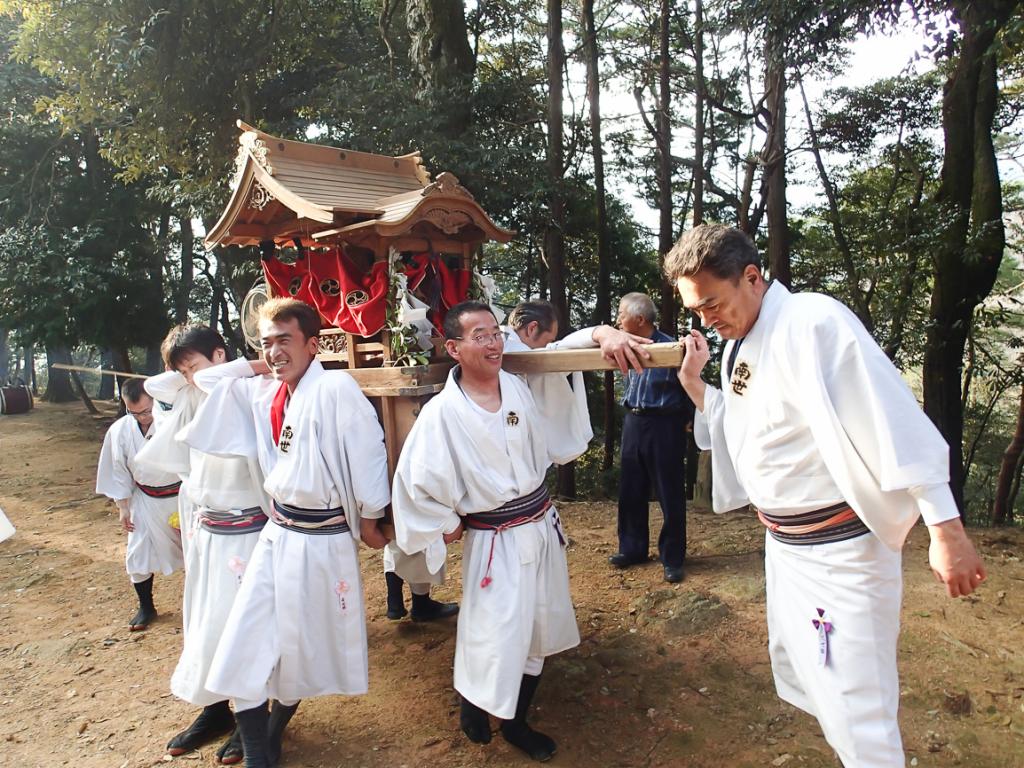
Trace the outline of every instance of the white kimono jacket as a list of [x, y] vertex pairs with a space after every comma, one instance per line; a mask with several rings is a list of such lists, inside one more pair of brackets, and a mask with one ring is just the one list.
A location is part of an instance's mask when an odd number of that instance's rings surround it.
[[[406, 441], [394, 477], [392, 498], [398, 547], [408, 553], [424, 552], [429, 570], [437, 571], [446, 559], [442, 535], [456, 530], [463, 515], [493, 510], [539, 488], [552, 461], [545, 423], [527, 385], [519, 377], [500, 372], [504, 440], [496, 440], [477, 406], [459, 388], [454, 369], [442, 391], [425, 405]], [[509, 720], [513, 716], [527, 659], [542, 658], [578, 645], [579, 636], [570, 594], [564, 547], [557, 511], [552, 506], [543, 519], [500, 532], [466, 530], [463, 561], [463, 603], [459, 614], [455, 663], [455, 689], [471, 702], [498, 717]], [[583, 441], [577, 447], [576, 456], [587, 447]], [[486, 574], [491, 581], [482, 586]]]
[[152, 573], [170, 574], [184, 566], [180, 533], [168, 523], [178, 506], [177, 497], [157, 498], [146, 496], [135, 483], [155, 487], [162, 487], [176, 483], [179, 478], [176, 474], [138, 463], [136, 456], [157, 428], [155, 421], [144, 436], [133, 416], [127, 415], [115, 421], [105, 435], [97, 468], [96, 492], [117, 501], [128, 499], [134, 530], [128, 534], [126, 553], [126, 571], [137, 581]]
[[259, 537], [259, 531], [239, 534], [217, 534], [199, 525], [199, 514], [204, 509], [237, 514], [247, 510], [260, 509], [269, 516], [270, 502], [262, 487], [263, 477], [256, 458], [215, 456], [193, 449], [181, 441], [206, 394], [178, 372], [167, 372], [146, 380], [145, 388], [156, 399], [174, 405], [169, 416], [139, 457], [176, 467], [183, 480], [179, 509], [186, 562], [183, 602], [183, 650], [171, 679], [171, 690], [178, 697], [196, 706], [206, 706], [224, 699], [204, 686], [244, 573]]
[[[557, 464], [565, 464], [577, 457], [593, 437], [588, 408], [584, 379], [582, 372], [560, 373], [523, 376], [541, 413], [552, 461]], [[444, 568], [429, 570], [422, 554], [409, 556], [401, 550], [396, 542], [390, 541], [384, 551], [385, 572], [394, 572], [412, 584], [441, 584], [444, 579]], [[592, 340], [593, 327], [582, 329], [546, 346], [547, 350], [592, 348], [599, 346]], [[504, 347], [505, 352], [530, 352], [537, 351], [526, 345], [512, 329], [504, 328], [506, 336]]]
[[714, 510], [719, 513], [751, 503], [774, 515], [797, 514], [845, 500], [875, 534], [891, 549], [899, 550], [920, 512], [930, 525], [957, 516], [948, 487], [948, 447], [890, 361], [851, 312], [837, 301], [819, 294], [790, 294], [782, 284], [772, 283], [764, 297], [760, 315], [736, 354], [731, 380], [726, 367], [736, 343], [730, 340], [723, 353], [722, 390], [707, 386], [704, 411], [696, 414], [694, 433], [699, 448], [712, 450]]
[[[900, 550], [920, 511], [930, 525], [958, 514], [948, 487], [948, 448], [936, 429], [922, 412], [907, 385], [855, 316], [833, 299], [817, 294], [792, 294], [775, 283], [767, 290], [757, 321], [742, 343], [728, 343], [723, 355], [722, 390], [707, 387], [703, 413], [696, 414], [695, 435], [699, 447], [712, 450], [714, 508], [718, 513], [750, 503], [777, 516], [798, 514], [846, 501], [873, 532], [850, 540], [818, 545], [790, 545], [765, 536], [768, 643], [779, 697], [816, 716], [829, 743], [850, 768], [890, 768], [905, 764], [898, 724], [899, 689], [896, 658], [902, 585]], [[821, 618], [830, 625], [826, 634], [814, 622]], [[727, 364], [736, 349], [731, 377]]]
[[350, 376], [340, 371], [326, 371], [314, 360], [294, 391], [284, 415], [281, 444], [274, 444], [269, 410], [279, 383], [269, 377], [253, 377], [248, 361], [240, 360], [199, 371], [193, 381], [211, 394], [197, 414], [185, 438], [192, 447], [210, 454], [257, 457], [265, 475], [264, 489], [274, 499], [290, 506], [318, 510], [343, 508], [352, 534], [309, 534], [270, 522], [263, 530], [244, 575], [206, 682], [208, 691], [235, 698], [243, 709], [272, 697], [288, 702], [319, 695], [364, 693], [368, 686], [366, 626], [356, 544], [362, 512], [375, 513], [389, 503], [386, 457], [382, 431], [373, 408]]

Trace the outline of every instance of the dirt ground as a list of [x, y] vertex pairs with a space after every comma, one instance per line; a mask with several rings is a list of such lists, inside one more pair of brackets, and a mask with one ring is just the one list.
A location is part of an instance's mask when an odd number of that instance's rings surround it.
[[[554, 766], [808, 766], [838, 766], [812, 719], [775, 698], [766, 648], [761, 528], [752, 516], [690, 512], [690, 555], [685, 583], [667, 586], [656, 563], [621, 573], [608, 567], [606, 557], [615, 550], [615, 504], [579, 503], [560, 507], [571, 541], [569, 560], [582, 644], [548, 661], [533, 722], [559, 739]], [[40, 405], [32, 414], [0, 417], [0, 505], [18, 528], [17, 536], [0, 545], [0, 765], [21, 768], [61, 765], [122, 768], [160, 764], [167, 739], [190, 721], [195, 711], [169, 694], [168, 681], [181, 647], [180, 576], [157, 579], [155, 594], [161, 618], [147, 633], [128, 633], [127, 621], [134, 611], [132, 592], [123, 569], [123, 540], [112, 505], [93, 494], [96, 457], [106, 422], [89, 417], [80, 405]], [[916, 529], [904, 554], [906, 587], [901, 645], [901, 724], [910, 766], [1024, 767], [1024, 536], [1021, 531], [973, 531], [989, 570], [990, 580], [970, 600], [947, 600], [926, 566], [927, 533]], [[384, 615], [384, 586], [378, 552], [362, 552], [369, 611], [370, 694], [356, 698], [331, 697], [303, 703], [285, 739], [283, 766], [328, 768], [500, 766], [530, 764], [498, 737], [486, 748], [471, 744], [459, 733], [451, 676], [455, 625], [387, 621]], [[212, 748], [178, 758], [186, 766], [215, 766]], [[458, 551], [441, 598], [459, 599]]]

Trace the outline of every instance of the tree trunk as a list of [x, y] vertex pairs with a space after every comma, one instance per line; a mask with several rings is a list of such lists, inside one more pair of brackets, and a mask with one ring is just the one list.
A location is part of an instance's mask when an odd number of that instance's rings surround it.
[[785, 40], [775, 24], [770, 21], [766, 44], [766, 101], [768, 125], [768, 136], [763, 160], [767, 179], [768, 263], [771, 276], [787, 287], [791, 286], [786, 190], [786, 77]]
[[44, 399], [48, 402], [55, 403], [75, 401], [77, 397], [71, 386], [69, 371], [52, 368], [55, 363], [72, 364], [72, 357], [67, 347], [52, 347], [48, 345], [46, 350], [48, 371], [48, 381]]
[[930, 319], [923, 368], [924, 409], [950, 445], [950, 480], [955, 499], [963, 514], [963, 408], [961, 388], [962, 360], [968, 329], [976, 306], [992, 291], [1005, 246], [1001, 190], [992, 138], [993, 121], [998, 97], [995, 39], [1016, 6], [1011, 0], [1000, 2], [952, 2], [961, 30], [960, 51], [945, 84], [942, 108], [944, 152], [940, 181], [935, 200], [948, 214], [934, 257], [936, 266], [930, 309]]
[[175, 313], [175, 319], [177, 323], [188, 323], [189, 300], [194, 282], [194, 235], [192, 222], [187, 210], [179, 217], [181, 255], [180, 282], [176, 292]]
[[671, 0], [660, 0], [659, 14], [658, 105], [655, 122], [657, 135], [657, 173], [659, 216], [659, 234], [658, 238], [659, 270], [661, 281], [660, 313], [659, 324], [660, 328], [671, 335], [677, 334], [677, 306], [674, 287], [666, 280], [662, 271], [665, 256], [674, 244], [672, 185], [671, 124], [671, 73], [670, 42]]
[[694, 126], [693, 204], [692, 217], [693, 226], [696, 227], [704, 222], [704, 207], [703, 203], [704, 185], [704, 96], [705, 84], [703, 68], [704, 64], [703, 57], [704, 50], [703, 41], [703, 0], [696, 0], [694, 12], [695, 103]]
[[[548, 68], [548, 165], [550, 196], [550, 219], [545, 233], [544, 248], [548, 269], [549, 298], [558, 313], [560, 334], [564, 334], [569, 326], [569, 317], [565, 277], [564, 244], [565, 202], [562, 188], [564, 172], [563, 121], [563, 73], [565, 58], [563, 43], [562, 0], [548, 0]], [[557, 493], [560, 497], [571, 499], [576, 495], [574, 463], [558, 467]]]
[[[594, 324], [611, 323], [611, 259], [607, 218], [600, 101], [599, 51], [594, 13], [594, 0], [583, 0], [582, 9], [586, 63], [591, 141], [594, 168], [598, 271], [597, 292], [593, 320]], [[602, 467], [606, 472], [613, 466], [616, 445], [614, 375], [610, 370], [603, 375], [603, 413], [604, 433]]]
[[[115, 388], [115, 378], [110, 375], [101, 375], [97, 395], [97, 399], [104, 401], [111, 401], [116, 397]], [[109, 349], [105, 349], [101, 353], [100, 359], [102, 368], [107, 369], [114, 369], [116, 365], [113, 351]]]
[[36, 376], [34, 342], [29, 342], [23, 346], [24, 372], [23, 378], [24, 383], [30, 387], [33, 395], [38, 396], [39, 392]]
[[419, 97], [426, 103], [443, 135], [449, 138], [458, 138], [469, 128], [472, 116], [472, 83], [475, 70], [475, 62], [468, 38], [464, 3], [460, 0], [408, 0], [406, 6], [407, 22], [411, 37], [409, 54], [419, 80]]
[[9, 359], [10, 351], [8, 343], [9, 332], [7, 328], [0, 327], [0, 385], [7, 381], [9, 373]]
[[991, 515], [991, 525], [1006, 525], [1012, 514], [1010, 510], [1012, 504], [1011, 492], [1024, 449], [1024, 386], [1022, 384], [1015, 430], [1012, 438], [1002, 457]]

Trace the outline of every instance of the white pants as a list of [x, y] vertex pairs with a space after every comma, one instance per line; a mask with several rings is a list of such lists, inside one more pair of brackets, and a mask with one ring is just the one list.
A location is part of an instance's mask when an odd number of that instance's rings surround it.
[[[539, 675], [545, 657], [579, 645], [579, 635], [569, 588], [568, 572], [564, 549], [560, 541], [558, 513], [553, 506], [541, 520], [497, 533], [468, 529], [463, 551], [463, 602], [458, 621], [455, 660], [454, 688], [468, 701], [499, 718], [508, 720], [514, 716], [523, 674]], [[484, 588], [480, 585], [488, 570], [490, 560], [490, 581]], [[489, 555], [494, 544], [493, 559]]]
[[187, 549], [186, 575], [183, 599], [183, 649], [171, 679], [171, 691], [175, 696], [196, 706], [208, 706], [225, 698], [206, 689], [205, 684], [220, 640], [224, 633], [233, 603], [240, 589], [244, 574], [260, 535], [260, 531], [232, 535], [216, 534], [197, 525]]
[[[765, 555], [769, 649], [778, 696], [817, 718], [826, 739], [847, 768], [897, 768], [905, 765], [898, 723], [899, 687], [897, 668], [897, 645], [902, 592], [901, 553], [890, 550], [871, 533], [844, 542], [801, 546], [780, 543], [766, 533]], [[820, 664], [818, 631], [813, 624], [821, 608], [834, 627], [828, 635], [828, 662]]]
[[167, 576], [184, 566], [180, 532], [170, 526], [169, 519], [178, 509], [177, 497], [157, 498], [147, 496], [137, 489], [132, 495], [129, 502], [134, 530], [128, 533], [125, 560], [126, 570], [134, 583], [140, 583], [156, 572]]
[[253, 706], [269, 698], [289, 702], [311, 697], [335, 694], [359, 695], [368, 690], [367, 641], [363, 595], [355, 543], [350, 533], [310, 534], [289, 530], [270, 521], [262, 531], [244, 575], [207, 677], [206, 690]]

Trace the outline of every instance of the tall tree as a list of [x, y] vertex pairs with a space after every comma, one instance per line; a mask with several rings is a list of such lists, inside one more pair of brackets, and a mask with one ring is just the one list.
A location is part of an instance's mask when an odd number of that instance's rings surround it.
[[944, 151], [939, 187], [934, 200], [947, 213], [934, 259], [936, 268], [930, 310], [931, 324], [924, 358], [923, 379], [924, 409], [949, 443], [951, 485], [958, 504], [963, 512], [963, 424], [962, 377], [964, 349], [975, 308], [993, 289], [1005, 244], [1002, 192], [993, 140], [993, 123], [999, 99], [997, 68], [1000, 33], [1020, 6], [1013, 0], [951, 0], [949, 5], [959, 30], [942, 101]]

